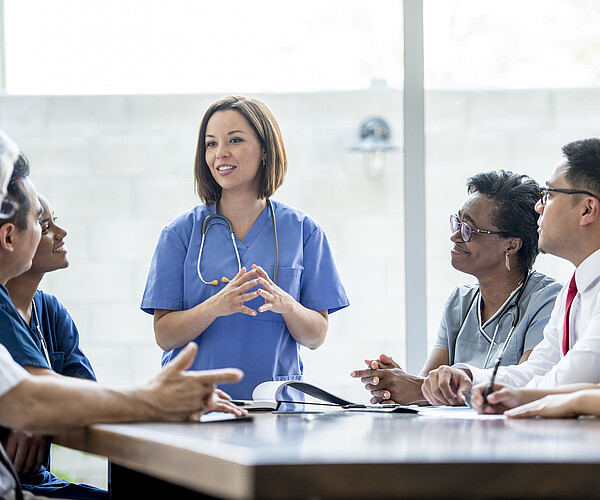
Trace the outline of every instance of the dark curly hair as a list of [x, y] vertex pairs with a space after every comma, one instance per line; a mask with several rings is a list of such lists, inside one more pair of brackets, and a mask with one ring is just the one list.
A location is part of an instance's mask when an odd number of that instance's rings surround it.
[[521, 238], [522, 245], [517, 254], [520, 267], [524, 270], [531, 269], [539, 252], [538, 243], [538, 228], [537, 221], [539, 216], [534, 207], [540, 196], [540, 187], [537, 182], [525, 175], [518, 174], [508, 171], [501, 170], [475, 174], [467, 180], [467, 189], [469, 194], [478, 193], [485, 195], [492, 200], [495, 206], [493, 213], [493, 222], [500, 232], [507, 237]]

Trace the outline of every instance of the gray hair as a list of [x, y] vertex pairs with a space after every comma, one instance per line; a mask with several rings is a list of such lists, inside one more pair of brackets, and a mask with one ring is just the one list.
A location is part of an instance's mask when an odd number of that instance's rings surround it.
[[1, 129], [0, 132], [0, 171], [3, 173], [5, 169], [11, 168], [18, 157], [19, 153], [19, 149], [12, 139], [5, 134]]

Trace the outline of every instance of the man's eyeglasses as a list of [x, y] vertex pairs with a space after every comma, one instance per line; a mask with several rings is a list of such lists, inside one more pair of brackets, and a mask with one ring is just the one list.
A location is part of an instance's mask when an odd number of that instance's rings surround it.
[[471, 227], [468, 223], [460, 221], [457, 215], [450, 215], [450, 228], [452, 233], [454, 233], [460, 229], [461, 238], [462, 238], [464, 242], [468, 242], [471, 240], [473, 233], [493, 234], [498, 235], [502, 235], [506, 236], [507, 233], [499, 231], [493, 231], [477, 229]]
[[14, 203], [10, 199], [6, 198], [0, 203], [0, 219], [8, 219], [12, 218], [15, 214], [16, 210]]
[[600, 198], [595, 194], [591, 192], [583, 190], [571, 189], [554, 188], [546, 186], [540, 189], [540, 201], [542, 205], [545, 205], [549, 194], [549, 192], [555, 192], [567, 194], [584, 194], [595, 198], [600, 200]]

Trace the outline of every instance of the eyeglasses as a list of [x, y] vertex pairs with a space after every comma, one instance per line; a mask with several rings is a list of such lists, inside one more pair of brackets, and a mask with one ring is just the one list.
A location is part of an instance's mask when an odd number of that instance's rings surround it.
[[8, 219], [12, 218], [15, 214], [16, 210], [14, 203], [10, 199], [6, 198], [0, 203], [0, 219]]
[[584, 194], [595, 198], [600, 200], [600, 198], [595, 194], [591, 192], [583, 190], [571, 189], [554, 188], [546, 186], [540, 189], [540, 201], [542, 205], [545, 205], [548, 197], [549, 192], [555, 192], [567, 194]]
[[460, 221], [457, 215], [450, 215], [450, 228], [452, 233], [454, 233], [460, 229], [461, 238], [462, 238], [464, 242], [468, 242], [471, 240], [473, 233], [493, 234], [498, 235], [502, 235], [506, 236], [508, 234], [506, 232], [496, 231], [491, 231], [472, 228], [469, 224]]

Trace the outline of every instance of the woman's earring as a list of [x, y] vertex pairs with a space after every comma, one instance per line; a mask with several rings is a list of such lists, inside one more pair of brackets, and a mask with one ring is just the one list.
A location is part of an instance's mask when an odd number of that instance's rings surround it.
[[505, 257], [505, 265], [508, 271], [512, 270], [511, 269], [510, 267], [509, 254], [510, 253], [506, 252]]
[[264, 158], [262, 161], [262, 167], [265, 168], [266, 166], [266, 161]]

